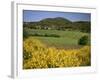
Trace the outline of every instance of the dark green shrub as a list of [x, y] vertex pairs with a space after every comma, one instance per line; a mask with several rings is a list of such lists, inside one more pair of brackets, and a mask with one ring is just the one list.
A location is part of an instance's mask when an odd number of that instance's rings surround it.
[[88, 37], [86, 34], [85, 36], [83, 36], [79, 39], [78, 44], [81, 45], [87, 45], [88, 43], [89, 38]]
[[59, 35], [55, 34], [43, 34], [35, 33], [33, 34], [32, 35], [32, 36], [36, 36], [45, 37], [61, 37]]
[[59, 35], [55, 34], [46, 34], [43, 36], [48, 37], [61, 37]]

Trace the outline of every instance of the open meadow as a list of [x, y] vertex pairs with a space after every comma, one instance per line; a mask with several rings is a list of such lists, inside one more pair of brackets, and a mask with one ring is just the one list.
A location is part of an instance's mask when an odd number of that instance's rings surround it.
[[[82, 36], [87, 35], [90, 39], [90, 34], [89, 33], [85, 33], [78, 31], [71, 31], [67, 30], [63, 31], [57, 30], [41, 30], [29, 29], [25, 29], [25, 31], [26, 31], [28, 35], [32, 36], [37, 39], [41, 41], [43, 43], [48, 46], [53, 46], [57, 48], [72, 49], [74, 49], [82, 47], [82, 45], [78, 45], [78, 41]], [[88, 46], [90, 43], [90, 41], [88, 41]]]

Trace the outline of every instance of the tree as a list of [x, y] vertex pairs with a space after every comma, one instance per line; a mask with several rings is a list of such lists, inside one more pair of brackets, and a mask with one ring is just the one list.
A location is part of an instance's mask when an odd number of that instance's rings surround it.
[[88, 37], [86, 34], [85, 36], [83, 36], [79, 39], [78, 44], [81, 45], [87, 45], [88, 43], [89, 38]]

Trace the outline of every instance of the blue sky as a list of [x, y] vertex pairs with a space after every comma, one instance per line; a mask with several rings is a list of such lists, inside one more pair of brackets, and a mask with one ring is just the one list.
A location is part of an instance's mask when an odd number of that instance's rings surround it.
[[46, 18], [51, 18], [62, 17], [67, 19], [71, 21], [90, 21], [91, 19], [91, 14], [89, 13], [82, 13], [68, 12], [61, 12], [47, 11], [36, 11], [32, 10], [34, 11], [30, 10], [24, 10], [23, 13], [23, 21], [26, 22], [36, 22]]

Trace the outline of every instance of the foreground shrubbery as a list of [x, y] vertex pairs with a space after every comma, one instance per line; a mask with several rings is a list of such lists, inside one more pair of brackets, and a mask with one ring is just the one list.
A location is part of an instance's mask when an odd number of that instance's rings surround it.
[[50, 68], [65, 67], [69, 67], [84, 66], [89, 66], [90, 64], [90, 47], [88, 46], [86, 46], [80, 49], [67, 50], [61, 49], [57, 49], [53, 47], [47, 48], [49, 47], [47, 47], [38, 40], [32, 37], [30, 37], [26, 39], [25, 38], [23, 46], [24, 50], [23, 55], [23, 68], [26, 69], [42, 68]]

